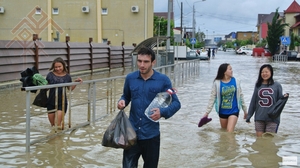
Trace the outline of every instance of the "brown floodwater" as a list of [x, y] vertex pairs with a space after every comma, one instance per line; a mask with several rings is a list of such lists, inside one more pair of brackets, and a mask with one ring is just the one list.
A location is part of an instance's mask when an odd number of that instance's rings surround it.
[[[167, 120], [161, 119], [161, 144], [159, 168], [180, 167], [184, 168], [189, 167], [258, 167], [300, 167], [300, 137], [299, 133], [300, 109], [300, 75], [300, 62], [273, 62], [266, 57], [260, 58], [244, 55], [237, 55], [219, 51], [214, 59], [200, 62], [200, 75], [186, 81], [177, 88], [182, 107], [173, 117]], [[25, 92], [21, 92], [19, 88], [0, 90], [0, 167], [71, 167], [83, 167], [87, 168], [98, 167], [112, 168], [121, 167], [122, 157], [122, 150], [104, 147], [101, 144], [103, 133], [116, 113], [107, 116], [90, 125], [60, 134], [54, 138], [31, 145], [29, 154], [25, 152]], [[213, 80], [220, 64], [226, 62], [232, 65], [234, 76], [242, 81], [242, 87], [247, 106], [249, 105], [260, 66], [265, 63], [271, 63], [274, 68], [274, 79], [282, 84], [283, 91], [291, 94], [283, 112], [278, 132], [275, 136], [265, 136], [257, 139], [255, 135], [253, 117], [250, 124], [245, 123], [241, 112], [234, 133], [230, 134], [221, 130], [217, 113], [213, 109], [211, 113], [212, 121], [199, 129], [197, 126], [199, 119], [203, 116], [208, 100]], [[32, 107], [31, 130], [31, 138], [41, 137], [51, 133], [51, 129], [46, 114], [43, 109]], [[73, 118], [74, 124], [86, 118], [86, 108], [80, 106], [71, 110], [76, 114]], [[86, 87], [82, 85], [77, 87], [72, 96], [78, 102], [85, 98]], [[83, 76], [84, 80], [123, 75], [129, 72], [113, 72], [109, 74], [96, 74], [92, 76]], [[296, 166], [283, 165], [282, 159], [286, 157], [295, 157], [299, 160]], [[98, 107], [99, 116], [106, 114], [99, 103]], [[138, 166], [142, 168], [142, 157]], [[122, 82], [116, 86], [122, 87]]]

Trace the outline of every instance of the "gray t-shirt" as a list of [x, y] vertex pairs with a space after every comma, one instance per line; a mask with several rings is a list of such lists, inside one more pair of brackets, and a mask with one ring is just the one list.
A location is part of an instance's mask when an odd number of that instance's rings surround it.
[[259, 87], [255, 87], [250, 104], [248, 111], [248, 115], [246, 121], [250, 123], [250, 119], [255, 113], [254, 121], [269, 121], [276, 122], [278, 125], [280, 121], [280, 116], [275, 119], [271, 119], [268, 115], [267, 113], [271, 106], [275, 105], [276, 102], [283, 96], [282, 91], [282, 85], [275, 81], [273, 85], [269, 85], [263, 84]]

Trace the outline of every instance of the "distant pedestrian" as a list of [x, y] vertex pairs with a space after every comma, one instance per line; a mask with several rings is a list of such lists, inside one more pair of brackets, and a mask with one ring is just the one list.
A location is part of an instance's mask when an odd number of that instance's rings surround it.
[[197, 49], [197, 53], [200, 57], [200, 53], [201, 54], [199, 49]]
[[215, 58], [215, 49], [213, 47], [212, 52], [212, 58]]
[[209, 47], [207, 53], [208, 59], [210, 59], [211, 55], [211, 49]]
[[213, 83], [213, 85], [205, 115], [202, 117], [207, 117], [213, 108], [214, 104], [219, 117], [220, 122], [222, 130], [226, 128], [227, 132], [233, 132], [238, 119], [240, 109], [243, 109], [244, 113], [244, 120], [247, 116], [247, 108], [245, 104], [244, 98], [240, 84], [240, 82], [233, 77], [233, 73], [231, 65], [227, 63], [222, 63], [219, 67], [217, 75]]
[[274, 119], [270, 118], [267, 112], [268, 112], [271, 107], [275, 105], [275, 104], [283, 95], [282, 88], [281, 84], [273, 80], [273, 67], [269, 64], [265, 64], [260, 67], [260, 68], [258, 76], [250, 104], [248, 111], [249, 113], [247, 117], [246, 122], [250, 123], [251, 116], [252, 117], [255, 113], [255, 119], [254, 117], [255, 124], [255, 128], [257, 137], [261, 137], [263, 133], [267, 132], [276, 133], [277, 133], [278, 128], [280, 121], [280, 116]]

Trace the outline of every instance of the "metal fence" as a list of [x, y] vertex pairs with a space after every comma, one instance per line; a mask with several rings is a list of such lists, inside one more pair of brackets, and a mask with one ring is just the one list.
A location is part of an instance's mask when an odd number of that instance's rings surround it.
[[[50, 139], [56, 136], [83, 126], [91, 124], [91, 123], [101, 119], [107, 115], [117, 110], [117, 102], [121, 95], [123, 90], [123, 85], [126, 75], [122, 76], [118, 76], [107, 78], [88, 80], [84, 81], [82, 84], [78, 85], [78, 82], [50, 85], [41, 86], [25, 87], [23, 89], [26, 93], [26, 152], [30, 152], [30, 145], [46, 140]], [[81, 88], [82, 92], [76, 95], [76, 94], [70, 91], [67, 92], [69, 105], [68, 111], [68, 115], [67, 128], [61, 131], [57, 131], [57, 127], [55, 125], [55, 130], [52, 134], [48, 134], [42, 137], [36, 137], [35, 135], [33, 140], [31, 137], [31, 124], [33, 115], [31, 103], [31, 91], [34, 90], [56, 88], [56, 90], [60, 87], [66, 88], [71, 86], [76, 85]], [[170, 78], [174, 87], [178, 87], [184, 84], [188, 79], [192, 79], [200, 74], [200, 59], [186, 61], [182, 62], [178, 62], [175, 64], [158, 67], [154, 69], [166, 75]], [[81, 112], [79, 117], [74, 117], [81, 111], [86, 111], [85, 118]], [[40, 117], [41, 113], [36, 115], [36, 117]], [[62, 95], [62, 99], [65, 97]]]
[[273, 61], [276, 62], [284, 62], [288, 61], [288, 56], [287, 55], [277, 54], [273, 56]]

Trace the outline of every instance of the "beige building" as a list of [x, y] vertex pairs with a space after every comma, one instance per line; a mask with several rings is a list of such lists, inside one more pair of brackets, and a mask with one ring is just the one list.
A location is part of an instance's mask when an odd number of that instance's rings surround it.
[[285, 31], [284, 35], [286, 36], [290, 36], [292, 31], [295, 35], [299, 36], [300, 34], [300, 19], [299, 15], [300, 9], [300, 5], [295, 1], [293, 1], [289, 7], [285, 10], [284, 9], [285, 23], [287, 23], [290, 25], [287, 27], [285, 27]]
[[257, 42], [257, 32], [249, 31], [240, 31], [236, 32], [236, 39], [239, 40], [247, 40], [251, 39], [252, 41]]
[[123, 42], [127, 45], [137, 44], [148, 38], [153, 37], [153, 18], [154, 4], [153, 0], [25, 0], [0, 0], [0, 40], [32, 40], [32, 34], [38, 34], [41, 41], [56, 41], [65, 42], [65, 36], [70, 36], [70, 42], [88, 42], [90, 37], [97, 43], [105, 43], [109, 40], [112, 45], [119, 45]]

